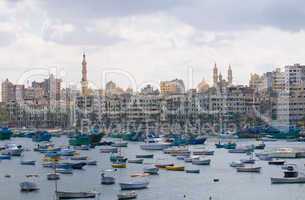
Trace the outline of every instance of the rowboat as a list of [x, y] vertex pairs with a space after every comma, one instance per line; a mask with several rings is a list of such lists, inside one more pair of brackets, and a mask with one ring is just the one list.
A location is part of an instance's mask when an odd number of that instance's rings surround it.
[[200, 173], [200, 169], [186, 169], [186, 171], [185, 169], [186, 173]]
[[255, 163], [255, 159], [251, 158], [247, 159], [241, 159], [240, 161], [245, 164], [254, 164]]
[[137, 198], [137, 194], [134, 192], [130, 192], [126, 193], [122, 193], [117, 195], [118, 199], [119, 200], [123, 200], [136, 199]]
[[111, 167], [116, 168], [125, 168], [128, 166], [124, 163], [115, 163], [111, 165], [113, 166]]
[[26, 160], [28, 161], [23, 160], [19, 162], [21, 163], [19, 164], [24, 165], [35, 165], [36, 163], [36, 161], [32, 160]]
[[209, 159], [193, 159], [192, 162], [193, 165], [210, 165], [211, 160]]
[[50, 173], [48, 174], [47, 175], [47, 180], [59, 180], [60, 178], [59, 174], [55, 173]]
[[11, 155], [0, 155], [0, 160], [10, 160], [11, 159]]
[[86, 160], [89, 158], [86, 156], [74, 156], [69, 159], [73, 160]]
[[56, 197], [58, 200], [63, 199], [74, 199], [91, 198], [95, 198], [97, 194], [96, 192], [68, 192], [56, 191], [55, 194], [56, 192]]
[[118, 152], [118, 148], [114, 147], [109, 147], [111, 148], [102, 148], [100, 149], [100, 153], [117, 153]]
[[163, 169], [166, 169], [167, 166], [174, 166], [174, 164], [172, 163], [158, 163], [160, 164], [155, 164], [155, 167]]
[[155, 156], [152, 154], [143, 154], [139, 155], [136, 155], [136, 158], [152, 158]]
[[140, 145], [140, 148], [143, 150], [163, 150], [170, 147], [171, 145], [171, 143], [165, 143], [158, 142], [154, 143], [148, 143]]
[[143, 189], [147, 188], [147, 187], [149, 184], [149, 182], [145, 180], [146, 181], [137, 181], [123, 182], [119, 183], [119, 184], [121, 188], [121, 190], [128, 190]]
[[126, 142], [117, 142], [110, 145], [113, 147], [127, 147], [128, 145], [128, 143]]
[[212, 150], [203, 150], [201, 151], [195, 151], [194, 150], [193, 155], [214, 155], [214, 151]]
[[87, 161], [86, 164], [89, 165], [97, 165], [97, 161], [95, 160], [91, 160], [93, 161]]
[[73, 174], [73, 169], [71, 168], [56, 168], [56, 173], [65, 174]]
[[185, 169], [185, 167], [183, 166], [179, 166], [176, 165], [172, 166], [167, 166], [164, 168], [170, 171], [184, 171]]
[[144, 173], [153, 174], [158, 174], [159, 168], [152, 166], [144, 166], [143, 171]]
[[115, 178], [110, 176], [105, 176], [103, 172], [101, 175], [101, 184], [106, 185], [110, 185], [115, 184]]
[[237, 172], [245, 172], [256, 173], [260, 173], [261, 167], [237, 167], [236, 170], [237, 168]]
[[151, 175], [148, 173], [134, 173], [136, 174], [131, 174], [130, 177], [145, 177]]
[[279, 160], [275, 159], [277, 160], [272, 160], [267, 163], [270, 165], [284, 165], [285, 161], [286, 160]]
[[131, 160], [128, 160], [128, 164], [129, 163], [142, 164], [144, 160], [145, 159], [135, 159]]
[[239, 161], [234, 161], [230, 163], [230, 166], [233, 167], [244, 167], [245, 165], [243, 162]]

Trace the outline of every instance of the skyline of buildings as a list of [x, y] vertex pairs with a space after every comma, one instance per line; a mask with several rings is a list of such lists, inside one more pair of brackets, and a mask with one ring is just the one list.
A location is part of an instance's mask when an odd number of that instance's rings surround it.
[[11, 124], [17, 126], [74, 127], [72, 126], [84, 127], [84, 123], [88, 128], [93, 125], [104, 126], [116, 126], [120, 124], [132, 124], [136, 125], [153, 124], [161, 124], [164, 128], [175, 123], [183, 125], [190, 123], [193, 127], [208, 121], [216, 121], [221, 119], [228, 123], [242, 118], [271, 123], [276, 122], [286, 126], [297, 124], [305, 115], [305, 65], [296, 64], [285, 66], [283, 71], [279, 68], [261, 75], [251, 74], [248, 85], [236, 85], [233, 81], [233, 70], [229, 64], [227, 71], [227, 79], [224, 79], [215, 62], [212, 71], [213, 82], [211, 86], [203, 79], [194, 89], [186, 89], [183, 79], [176, 79], [161, 82], [158, 89], [149, 84], [137, 91], [130, 88], [124, 90], [112, 81], [107, 82], [104, 89], [92, 89], [89, 85], [87, 60], [84, 53], [80, 70], [82, 75], [80, 79], [81, 89], [73, 88], [66, 88], [62, 86], [62, 80], [57, 78], [51, 73], [47, 79], [39, 82], [35, 81], [29, 86], [12, 84], [7, 78], [2, 84], [2, 99], [9, 113]]

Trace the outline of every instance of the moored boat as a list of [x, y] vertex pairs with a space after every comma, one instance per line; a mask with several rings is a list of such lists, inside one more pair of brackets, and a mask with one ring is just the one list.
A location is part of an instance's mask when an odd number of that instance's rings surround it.
[[140, 154], [135, 156], [137, 157], [135, 158], [152, 158], [155, 156], [152, 154]]
[[22, 165], [35, 165], [36, 163], [36, 161], [34, 160], [21, 160], [20, 163]]
[[105, 176], [105, 175], [103, 172], [101, 175], [101, 184], [106, 185], [110, 185], [115, 184], [115, 178], [110, 176]]
[[127, 167], [126, 163], [115, 163], [111, 165], [113, 166], [111, 167], [116, 168], [126, 168]]
[[118, 148], [114, 147], [111, 147], [107, 148], [102, 148], [100, 149], [100, 153], [117, 153], [118, 152]]
[[214, 155], [214, 151], [212, 150], [204, 150], [200, 151], [193, 151], [193, 155]]
[[55, 173], [50, 173], [48, 174], [47, 175], [47, 180], [59, 180], [60, 178], [59, 174]]
[[267, 163], [270, 165], [284, 165], [286, 161], [284, 160], [275, 159], [270, 161]]
[[134, 192], [129, 192], [127, 193], [121, 193], [117, 195], [118, 200], [123, 200], [136, 199], [137, 198], [137, 194]]
[[185, 169], [185, 167], [183, 166], [174, 165], [172, 166], [167, 166], [164, 168], [170, 171], [184, 171]]
[[243, 162], [239, 161], [234, 161], [230, 163], [230, 166], [233, 167], [244, 167], [245, 165]]
[[200, 169], [186, 169], [186, 171], [185, 169], [186, 173], [200, 173]]
[[238, 167], [236, 168], [237, 172], [243, 172], [256, 173], [260, 173], [261, 169], [261, 167], [248, 167], [244, 166], [246, 167]]
[[153, 175], [158, 174], [159, 168], [158, 168], [154, 166], [144, 166], [143, 171], [145, 173], [147, 173]]
[[193, 165], [210, 165], [211, 159], [193, 159], [192, 162]]
[[141, 164], [143, 164], [144, 159], [140, 159], [142, 158], [138, 159], [128, 159], [128, 163]]
[[172, 163], [157, 163], [159, 164], [155, 164], [155, 167], [162, 169], [166, 169], [167, 166], [174, 166], [174, 164]]
[[39, 189], [36, 183], [27, 181], [23, 182], [22, 183], [21, 181], [20, 186], [21, 191], [25, 192], [29, 192], [39, 190]]
[[127, 147], [128, 146], [128, 142], [116, 142], [110, 145], [113, 147]]
[[139, 180], [141, 181], [137, 181], [123, 182], [119, 183], [121, 190], [129, 190], [144, 189], [148, 187], [149, 183], [149, 182], [145, 180], [143, 181]]
[[292, 183], [301, 184], [301, 183], [304, 184], [305, 182], [305, 177], [303, 174], [301, 177], [296, 169], [296, 165], [294, 164], [289, 164], [291, 165], [287, 165], [287, 167], [285, 171], [283, 171], [284, 175], [283, 177], [271, 177], [271, 183], [274, 184], [294, 184]]
[[98, 195], [97, 194], [96, 192], [69, 192], [57, 191], [55, 192], [57, 200], [64, 199], [75, 199], [90, 198], [94, 198]]

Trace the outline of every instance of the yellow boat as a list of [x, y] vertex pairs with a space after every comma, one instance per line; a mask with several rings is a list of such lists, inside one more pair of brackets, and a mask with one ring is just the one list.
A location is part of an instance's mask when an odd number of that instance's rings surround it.
[[115, 168], [125, 168], [128, 166], [124, 163], [120, 163], [118, 164], [112, 164], [112, 167]]
[[51, 158], [49, 157], [45, 157], [41, 159], [45, 162], [57, 162], [61, 160], [61, 158], [59, 157], [55, 157]]
[[167, 166], [165, 167], [167, 170], [174, 171], [184, 171], [185, 169], [185, 167], [183, 166]]

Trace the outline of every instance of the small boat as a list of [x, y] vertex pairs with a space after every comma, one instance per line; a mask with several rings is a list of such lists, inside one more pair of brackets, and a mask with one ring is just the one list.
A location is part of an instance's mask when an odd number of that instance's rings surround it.
[[57, 153], [61, 156], [74, 156], [75, 152], [75, 150], [74, 149], [66, 148], [64, 149], [62, 149]]
[[250, 149], [244, 148], [238, 148], [234, 149], [230, 149], [229, 148], [228, 153], [247, 153], [251, 151]]
[[11, 155], [0, 155], [0, 160], [10, 160], [11, 159]]
[[179, 166], [176, 165], [172, 166], [167, 166], [164, 168], [170, 171], [184, 171], [185, 169], [185, 167], [183, 166]]
[[77, 150], [87, 150], [85, 151], [90, 150], [90, 146], [88, 145], [83, 145], [79, 146], [75, 146], [74, 149]]
[[136, 158], [152, 158], [155, 156], [152, 154], [143, 154], [139, 155], [136, 155]]
[[192, 162], [193, 165], [210, 165], [211, 159], [193, 159]]
[[111, 162], [115, 162], [126, 163], [128, 159], [121, 155], [113, 154], [111, 154], [110, 159]]
[[134, 173], [136, 174], [131, 174], [130, 177], [145, 177], [151, 175], [148, 173]]
[[91, 160], [93, 161], [89, 161], [85, 162], [88, 163], [86, 164], [92, 166], [93, 165], [97, 165], [97, 161], [95, 160]]
[[200, 173], [200, 169], [186, 169], [186, 171], [185, 169], [186, 173]]
[[111, 141], [102, 141], [97, 144], [100, 146], [109, 146], [113, 144], [113, 142]]
[[155, 167], [163, 169], [166, 169], [167, 166], [174, 166], [174, 164], [172, 163], [158, 163], [160, 164], [155, 164]]
[[100, 153], [117, 153], [118, 152], [118, 148], [114, 147], [111, 147], [107, 148], [102, 148], [100, 149]]
[[194, 150], [193, 155], [214, 155], [214, 151], [212, 150], [203, 150], [201, 151], [195, 151]]
[[56, 191], [56, 197], [58, 200], [63, 199], [75, 199], [90, 198], [94, 198], [98, 195], [97, 194], [96, 192], [68, 192]]
[[136, 199], [137, 198], [137, 194], [134, 192], [129, 192], [127, 193], [121, 193], [117, 195], [118, 200], [123, 200]]
[[88, 163], [84, 162], [80, 162], [76, 163], [67, 163], [71, 165], [72, 169], [81, 169]]
[[21, 191], [26, 192], [36, 191], [39, 190], [39, 189], [36, 183], [27, 181], [20, 183], [20, 187]]
[[115, 178], [110, 176], [105, 176], [103, 172], [101, 175], [101, 184], [106, 185], [110, 185], [115, 184]]
[[243, 162], [239, 161], [234, 161], [230, 163], [230, 166], [233, 167], [244, 167], [245, 165]]
[[237, 168], [237, 172], [243, 172], [256, 173], [260, 173], [261, 167], [237, 167], [236, 170]]
[[127, 167], [126, 163], [115, 163], [111, 165], [113, 166], [111, 167], [116, 168], [126, 168]]
[[20, 161], [20, 164], [23, 165], [35, 165], [36, 163], [36, 161], [32, 160], [24, 160]]
[[89, 158], [86, 156], [74, 156], [69, 159], [73, 160], [86, 160]]
[[183, 160], [187, 157], [183, 156], [177, 156], [177, 158], [176, 156], [177, 160]]
[[121, 188], [121, 190], [128, 190], [143, 189], [147, 188], [147, 187], [149, 184], [149, 182], [145, 180], [146, 181], [137, 181], [123, 182], [119, 183], [119, 184]]
[[267, 137], [263, 137], [262, 136], [261, 141], [266, 142], [274, 142], [278, 140], [273, 138]]
[[71, 168], [56, 168], [56, 173], [65, 174], [73, 174], [73, 169]]
[[128, 145], [128, 143], [126, 142], [117, 142], [110, 145], [113, 147], [127, 147]]
[[240, 161], [245, 164], [254, 164], [255, 163], [255, 159], [251, 158], [247, 159], [241, 159]]
[[144, 166], [143, 171], [145, 173], [147, 173], [153, 175], [158, 174], [159, 170], [159, 168], [152, 166]]
[[299, 175], [298, 171], [296, 169], [296, 165], [294, 165], [290, 164], [290, 166], [289, 164], [284, 172], [284, 176], [282, 177], [271, 177], [271, 183], [274, 184], [291, 184], [295, 183], [302, 184], [300, 183], [304, 184], [305, 182], [305, 177], [304, 175], [300, 176]]
[[273, 158], [268, 155], [267, 155], [260, 154], [256, 156], [260, 159], [258, 160], [267, 161], [271, 161]]
[[147, 143], [140, 145], [140, 148], [143, 150], [163, 150], [170, 147], [171, 145], [171, 143], [170, 143], [155, 142], [151, 143]]
[[50, 173], [48, 174], [47, 175], [47, 180], [59, 180], [60, 178], [59, 174], [55, 173]]
[[284, 165], [286, 161], [285, 160], [281, 160], [275, 159], [276, 160], [272, 160], [267, 163], [270, 165]]
[[257, 145], [256, 144], [255, 149], [261, 150], [265, 149], [265, 145], [266, 147], [265, 143], [262, 143]]
[[201, 158], [198, 156], [193, 156], [189, 157], [186, 157], [184, 160], [184, 162], [191, 163], [193, 159], [194, 160], [198, 160]]
[[143, 164], [144, 159], [131, 159], [133, 160], [128, 160], [128, 163]]

